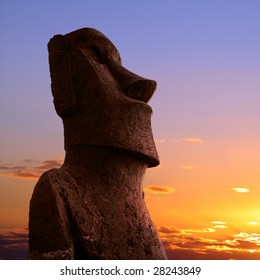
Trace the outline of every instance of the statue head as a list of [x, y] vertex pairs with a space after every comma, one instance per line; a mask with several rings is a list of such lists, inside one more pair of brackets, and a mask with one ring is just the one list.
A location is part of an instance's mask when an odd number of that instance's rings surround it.
[[48, 44], [50, 70], [55, 109], [58, 115], [62, 118], [64, 126], [65, 150], [74, 146], [100, 146], [120, 150], [138, 158], [151, 167], [158, 165], [159, 160], [152, 133], [151, 124], [152, 108], [147, 104], [156, 89], [156, 82], [141, 77], [129, 71], [122, 66], [119, 52], [110, 40], [99, 31], [89, 28], [83, 28], [67, 34], [54, 36]]

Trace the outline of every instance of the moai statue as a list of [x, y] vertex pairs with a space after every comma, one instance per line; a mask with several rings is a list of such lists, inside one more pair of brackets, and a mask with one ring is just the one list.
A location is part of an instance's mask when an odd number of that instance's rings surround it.
[[97, 30], [89, 28], [83, 28], [65, 35], [57, 35], [52, 38], [48, 45], [52, 92], [56, 111], [63, 121], [66, 154], [64, 163], [61, 168], [49, 170], [42, 175], [36, 185], [30, 203], [29, 226], [29, 259], [141, 259], [166, 259], [165, 251], [153, 225], [146, 207], [142, 187], [143, 176], [147, 168], [157, 166], [159, 161], [151, 129], [151, 119], [152, 109], [147, 104], [156, 88], [156, 82], [141, 77], [122, 67], [119, 53], [110, 40]]

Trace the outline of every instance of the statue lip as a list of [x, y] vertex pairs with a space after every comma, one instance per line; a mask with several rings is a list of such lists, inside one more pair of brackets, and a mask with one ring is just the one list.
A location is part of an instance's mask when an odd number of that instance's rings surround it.
[[131, 101], [131, 104], [139, 104], [143, 107], [144, 107], [150, 111], [152, 114], [153, 110], [152, 107], [149, 105], [144, 101], [137, 99], [136, 99], [133, 97], [127, 96], [129, 95], [124, 94], [124, 98], [125, 98], [129, 101]]

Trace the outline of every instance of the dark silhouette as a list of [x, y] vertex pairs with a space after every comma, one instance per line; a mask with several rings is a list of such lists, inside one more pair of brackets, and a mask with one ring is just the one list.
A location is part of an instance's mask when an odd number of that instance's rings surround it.
[[147, 104], [157, 86], [155, 81], [145, 79], [129, 71], [122, 66], [119, 53], [110, 40], [97, 30], [89, 28], [83, 28], [65, 35], [56, 35], [48, 43], [50, 70], [55, 109], [63, 121], [66, 153], [65, 161], [61, 168], [49, 170], [42, 175], [35, 188], [30, 204], [29, 235], [29, 259], [166, 259], [166, 254], [152, 223], [144, 201], [144, 195], [142, 189], [142, 180], [147, 167], [153, 167], [160, 164], [153, 138], [151, 127], [151, 118], [152, 110]]

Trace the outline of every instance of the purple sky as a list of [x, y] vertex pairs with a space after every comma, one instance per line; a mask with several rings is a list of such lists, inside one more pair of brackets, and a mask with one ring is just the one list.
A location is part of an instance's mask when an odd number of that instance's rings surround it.
[[[231, 118], [237, 115], [250, 119], [259, 117], [260, 57], [260, 20], [259, 16], [260, 8], [260, 1], [222, 1], [191, 1], [108, 1], [66, 1], [10, 1], [1, 1], [0, 8], [2, 29], [0, 50], [1, 62], [0, 89], [1, 161], [8, 161], [33, 155], [40, 157], [62, 153], [62, 130], [59, 119], [55, 115], [52, 105], [46, 43], [54, 34], [65, 33], [84, 26], [97, 28], [109, 37], [119, 49], [125, 66], [140, 74], [158, 80], [158, 90], [151, 102], [154, 109], [154, 131], [157, 138], [182, 134], [199, 133], [208, 129], [209, 136], [220, 133], [222, 122], [219, 118]], [[248, 133], [255, 133], [256, 125]]]

